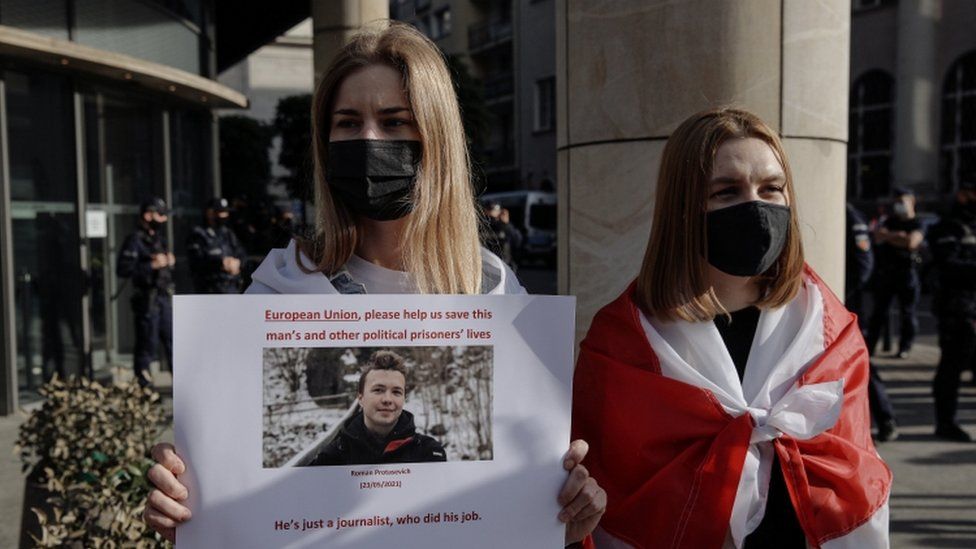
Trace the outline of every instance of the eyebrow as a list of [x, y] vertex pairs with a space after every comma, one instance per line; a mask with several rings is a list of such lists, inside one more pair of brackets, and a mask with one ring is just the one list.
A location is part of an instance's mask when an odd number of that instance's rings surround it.
[[[709, 184], [713, 185], [724, 184], [736, 184], [743, 180], [739, 177], [725, 176], [720, 176], [710, 180]], [[766, 183], [776, 181], [785, 181], [785, 174], [775, 174], [764, 178], [759, 182]]]
[[[403, 112], [410, 112], [409, 108], [401, 106], [396, 106], [392, 107], [387, 107], [379, 110], [379, 114], [385, 115], [396, 114]], [[357, 116], [361, 115], [360, 111], [350, 108], [336, 109], [333, 114], [336, 115], [344, 115]]]
[[[388, 387], [385, 385], [380, 383], [376, 383], [370, 387], [370, 389], [374, 389], [378, 388], [382, 389], [386, 389]], [[401, 386], [397, 385], [390, 386], [391, 389], [398, 389], [402, 390], [405, 389]]]

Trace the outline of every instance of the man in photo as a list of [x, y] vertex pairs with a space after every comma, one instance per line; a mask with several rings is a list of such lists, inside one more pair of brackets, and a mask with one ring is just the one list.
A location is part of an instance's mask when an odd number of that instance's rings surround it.
[[341, 426], [335, 438], [324, 447], [308, 465], [349, 465], [446, 461], [445, 451], [441, 444], [433, 438], [416, 432], [413, 415], [403, 409], [405, 397], [406, 376], [402, 357], [393, 351], [376, 351], [370, 358], [359, 379], [358, 394], [359, 410]]

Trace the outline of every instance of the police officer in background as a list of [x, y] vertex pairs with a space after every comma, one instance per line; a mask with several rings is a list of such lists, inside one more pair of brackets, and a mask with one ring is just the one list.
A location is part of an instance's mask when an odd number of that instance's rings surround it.
[[482, 203], [486, 221], [481, 225], [480, 229], [482, 244], [506, 263], [514, 271], [518, 271], [515, 257], [520, 249], [522, 241], [522, 235], [516, 228], [511, 225], [508, 211], [503, 209], [500, 203], [487, 200]]
[[976, 360], [976, 178], [974, 174], [961, 183], [952, 208], [930, 232], [928, 238], [937, 271], [938, 283], [933, 303], [938, 320], [939, 343], [941, 354], [933, 384], [936, 413], [936, 436], [953, 441], [970, 442], [972, 437], [957, 424], [956, 417], [961, 372]]
[[866, 320], [863, 309], [863, 294], [870, 280], [874, 265], [874, 257], [872, 251], [870, 229], [860, 212], [851, 203], [846, 204], [846, 236], [847, 246], [845, 288], [845, 305], [852, 312], [858, 315], [858, 321], [863, 330]]
[[921, 222], [916, 218], [914, 193], [910, 189], [896, 188], [892, 214], [885, 219], [875, 233], [875, 250], [874, 303], [866, 340], [868, 351], [872, 355], [886, 320], [891, 300], [897, 297], [900, 312], [899, 349], [897, 354], [898, 358], [908, 358], [918, 327], [916, 305], [920, 296], [920, 283], [918, 269], [921, 259], [919, 250], [924, 239]]
[[204, 213], [204, 224], [194, 228], [186, 242], [190, 269], [196, 293], [240, 293], [242, 284], [241, 268], [246, 256], [245, 251], [234, 233], [228, 225], [230, 217], [230, 205], [225, 198], [215, 198], [209, 201]]
[[[874, 261], [869, 226], [854, 206], [848, 203], [846, 207], [847, 218], [846, 223], [847, 256], [846, 261], [845, 294], [845, 306], [858, 316], [859, 325], [863, 331], [865, 323], [863, 312], [863, 293], [872, 275]], [[871, 360], [869, 370], [868, 394], [871, 416], [877, 427], [876, 439], [881, 442], [891, 441], [897, 438], [898, 434], [893, 407], [875, 364]]]
[[163, 228], [168, 219], [168, 207], [161, 198], [152, 197], [141, 204], [138, 229], [126, 238], [119, 253], [117, 265], [117, 276], [131, 279], [133, 286], [131, 301], [135, 322], [134, 375], [142, 387], [150, 385], [148, 367], [151, 361], [156, 359], [158, 344], [161, 339], [165, 351], [168, 365], [172, 369], [172, 325], [171, 298], [174, 292], [173, 273], [175, 258], [168, 248]]

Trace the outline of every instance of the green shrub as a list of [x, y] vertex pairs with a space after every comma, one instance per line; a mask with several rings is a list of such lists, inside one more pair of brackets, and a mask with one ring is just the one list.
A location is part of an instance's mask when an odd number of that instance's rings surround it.
[[163, 546], [163, 541], [141, 520], [146, 498], [151, 487], [145, 475], [153, 462], [149, 457], [149, 450], [162, 426], [163, 416], [158, 394], [135, 384], [104, 386], [86, 379], [59, 380], [55, 379], [39, 390], [45, 398], [43, 406], [31, 414], [21, 427], [16, 447], [30, 480], [44, 486], [49, 494], [50, 515], [42, 509], [32, 508], [40, 523], [41, 538], [31, 535], [37, 547], [71, 547], [138, 548]]

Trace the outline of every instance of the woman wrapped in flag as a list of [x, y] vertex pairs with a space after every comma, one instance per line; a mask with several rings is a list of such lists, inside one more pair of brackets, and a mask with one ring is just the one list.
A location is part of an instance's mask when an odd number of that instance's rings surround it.
[[582, 345], [574, 386], [574, 438], [586, 439], [591, 447], [584, 464], [608, 494], [607, 510], [594, 537], [598, 548], [879, 548], [888, 546], [888, 499], [892, 475], [872, 445], [867, 397], [868, 353], [854, 317], [804, 261], [791, 171], [780, 138], [757, 116], [739, 109], [721, 108], [701, 112], [684, 121], [668, 140], [661, 160], [651, 235], [639, 275], [629, 288], [597, 314]]

